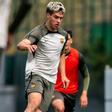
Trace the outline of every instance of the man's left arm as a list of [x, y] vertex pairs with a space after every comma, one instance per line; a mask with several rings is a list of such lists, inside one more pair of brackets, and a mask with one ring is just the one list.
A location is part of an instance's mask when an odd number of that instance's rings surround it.
[[80, 62], [79, 67], [80, 72], [83, 77], [83, 88], [82, 93], [80, 99], [80, 104], [82, 108], [85, 107], [87, 107], [88, 103], [88, 99], [87, 94], [90, 81], [90, 77], [88, 69], [83, 56], [82, 54], [79, 54], [79, 64]]
[[65, 69], [65, 54], [62, 54], [60, 57], [59, 69], [61, 74], [61, 78], [63, 83], [63, 88], [67, 88], [69, 84], [69, 80], [68, 79], [66, 76]]

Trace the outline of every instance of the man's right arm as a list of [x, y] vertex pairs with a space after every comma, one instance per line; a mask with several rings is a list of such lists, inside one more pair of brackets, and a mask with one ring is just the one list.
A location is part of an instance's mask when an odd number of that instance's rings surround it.
[[34, 53], [37, 48], [37, 44], [39, 40], [40, 40], [39, 35], [40, 32], [39, 27], [35, 27], [35, 28], [31, 30], [28, 34], [25, 35], [24, 39], [17, 44], [17, 48], [20, 50], [27, 50], [31, 53]]
[[27, 50], [31, 53], [35, 52], [36, 48], [37, 50], [37, 45], [32, 44], [30, 40], [26, 38], [24, 39], [17, 44], [17, 48], [20, 50]]

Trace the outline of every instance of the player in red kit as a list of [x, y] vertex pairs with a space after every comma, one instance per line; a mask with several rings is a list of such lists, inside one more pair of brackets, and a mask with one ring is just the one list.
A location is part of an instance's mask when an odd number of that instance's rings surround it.
[[55, 91], [52, 102], [52, 106], [53, 106], [55, 111], [58, 112], [75, 112], [75, 106], [76, 98], [79, 88], [78, 89], [79, 85], [78, 82], [79, 70], [83, 78], [83, 88], [80, 99], [80, 106], [83, 108], [87, 107], [88, 103], [88, 100], [87, 93], [90, 80], [90, 78], [89, 74], [88, 69], [84, 60], [84, 58], [82, 54], [77, 50], [71, 47], [72, 41], [72, 32], [70, 31], [68, 31], [68, 41], [67, 41], [65, 50], [66, 56], [66, 65], [65, 63], [66, 69], [66, 75], [67, 77], [70, 81], [69, 86], [66, 88], [63, 87], [63, 84], [61, 80], [61, 76], [60, 72], [58, 72], [57, 79], [55, 86]]

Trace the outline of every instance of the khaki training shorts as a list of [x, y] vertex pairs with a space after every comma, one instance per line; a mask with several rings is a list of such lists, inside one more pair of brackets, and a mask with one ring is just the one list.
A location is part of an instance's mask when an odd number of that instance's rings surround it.
[[43, 98], [41, 103], [40, 108], [42, 111], [43, 112], [47, 112], [49, 106], [51, 102], [53, 93], [54, 89], [53, 91], [53, 86], [54, 84], [48, 81], [42, 77], [38, 75], [33, 74], [30, 76], [29, 77], [25, 82], [25, 86], [26, 90], [25, 88], [26, 94], [27, 97], [28, 95], [29, 94], [33, 92], [36, 92], [41, 93]]

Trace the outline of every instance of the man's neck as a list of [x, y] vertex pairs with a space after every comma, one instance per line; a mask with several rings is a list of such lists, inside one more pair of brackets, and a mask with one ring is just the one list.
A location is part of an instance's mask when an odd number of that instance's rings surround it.
[[45, 25], [49, 31], [53, 32], [57, 32], [57, 29], [52, 29], [49, 24], [50, 23], [46, 22]]

